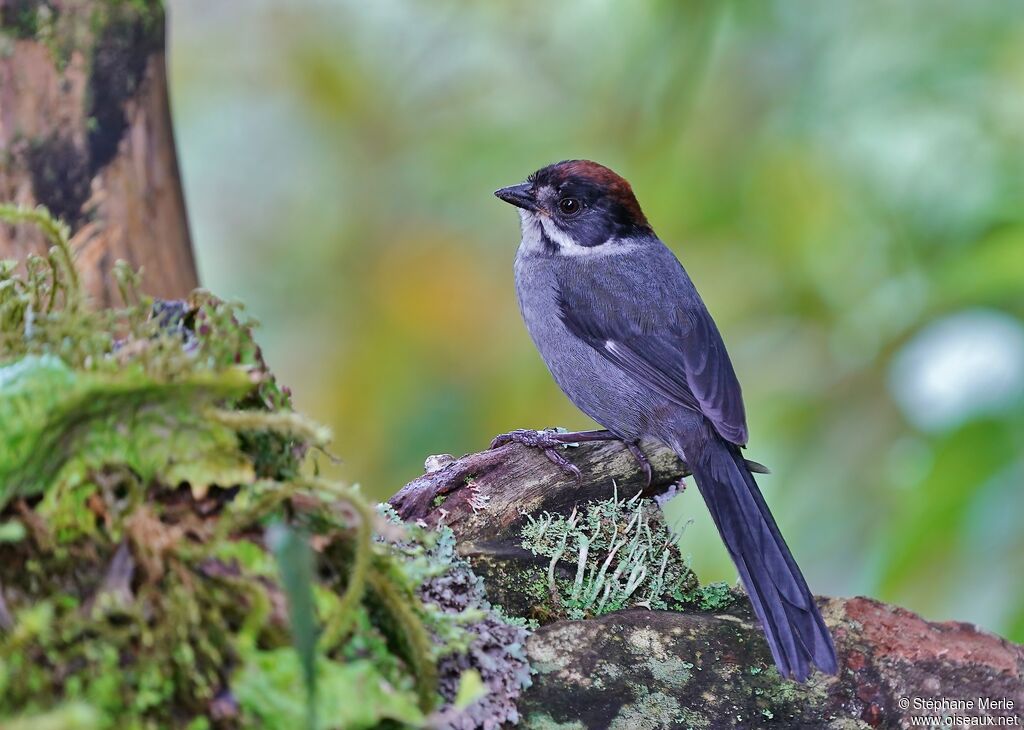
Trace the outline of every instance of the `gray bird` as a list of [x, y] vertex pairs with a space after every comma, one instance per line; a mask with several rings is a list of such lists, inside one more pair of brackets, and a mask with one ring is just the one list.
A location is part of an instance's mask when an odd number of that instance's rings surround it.
[[496, 445], [514, 440], [543, 449], [553, 461], [578, 473], [555, 448], [569, 441], [619, 439], [628, 445], [649, 477], [650, 467], [637, 445], [643, 437], [660, 440], [686, 461], [740, 575], [780, 673], [804, 681], [814, 665], [824, 672], [837, 673], [834, 645], [812, 595], [769, 510], [740, 449], [748, 440], [741, 389], [718, 329], [683, 266], [654, 233], [627, 182], [611, 170], [592, 161], [568, 160], [543, 168], [520, 184], [498, 190], [494, 195], [520, 209], [522, 239], [515, 261], [515, 288], [526, 327], [555, 380], [573, 403], [607, 430], [568, 434], [520, 430], [497, 438]]

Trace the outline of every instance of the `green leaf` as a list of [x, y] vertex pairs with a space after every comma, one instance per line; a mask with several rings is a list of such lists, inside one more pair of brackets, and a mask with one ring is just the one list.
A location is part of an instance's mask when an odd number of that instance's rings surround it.
[[[398, 690], [389, 684], [370, 660], [357, 660], [342, 664], [318, 656], [316, 663], [318, 686], [316, 709], [322, 730], [357, 730], [375, 727], [387, 719], [415, 727], [422, 727], [425, 721], [412, 692]], [[308, 718], [304, 694], [304, 672], [297, 652], [290, 648], [280, 648], [270, 651], [251, 650], [244, 657], [244, 663], [229, 683], [249, 725], [272, 728], [300, 728]]]
[[302, 667], [307, 699], [307, 726], [312, 730], [316, 729], [316, 647], [318, 631], [316, 621], [313, 593], [314, 576], [313, 557], [307, 540], [284, 524], [275, 523], [267, 530], [267, 542], [277, 558], [281, 576], [281, 582], [288, 600], [293, 641]]

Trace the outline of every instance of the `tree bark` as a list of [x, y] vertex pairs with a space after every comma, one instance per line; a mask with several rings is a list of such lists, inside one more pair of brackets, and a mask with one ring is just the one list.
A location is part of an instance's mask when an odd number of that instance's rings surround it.
[[[111, 268], [119, 258], [144, 271], [143, 291], [164, 298], [181, 298], [198, 285], [177, 162], [168, 100], [164, 50], [165, 21], [161, 2], [113, 0], [0, 0], [0, 200], [29, 206], [43, 205], [71, 227], [72, 241], [87, 290], [103, 305], [113, 304]], [[0, 258], [24, 260], [27, 254], [45, 252], [48, 244], [33, 227], [0, 225]]]
[[[823, 728], [834, 730], [913, 727], [914, 719], [949, 718], [1004, 718], [1002, 727], [1024, 725], [1024, 648], [964, 623], [930, 623], [911, 612], [866, 598], [819, 598], [824, 618], [834, 634], [841, 670], [836, 677], [816, 673], [805, 685], [785, 680], [776, 673], [762, 632], [745, 596], [724, 610], [653, 611], [633, 608], [583, 620], [555, 620], [539, 626], [526, 645], [535, 677], [519, 704], [526, 728]], [[564, 452], [583, 472], [580, 486], [538, 452], [514, 444], [456, 459], [446, 456], [427, 459], [428, 472], [399, 491], [389, 502], [403, 518], [451, 526], [461, 551], [484, 577], [489, 597], [512, 613], [543, 619], [526, 577], [549, 563], [521, 547], [520, 531], [530, 515], [550, 512], [566, 515], [590, 501], [634, 495], [645, 487], [630, 454], [617, 443], [585, 444]], [[685, 465], [667, 450], [646, 443], [654, 468], [653, 493], [673, 483], [686, 473]]]

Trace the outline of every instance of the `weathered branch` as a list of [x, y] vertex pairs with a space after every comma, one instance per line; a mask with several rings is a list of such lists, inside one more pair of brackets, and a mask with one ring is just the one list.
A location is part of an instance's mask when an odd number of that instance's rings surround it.
[[[653, 611], [635, 608], [577, 621], [557, 620], [542, 625], [528, 641], [528, 654], [537, 675], [519, 704], [527, 727], [644, 728], [894, 728], [911, 727], [912, 717], [1021, 717], [1024, 706], [1024, 648], [964, 623], [930, 623], [907, 611], [868, 599], [820, 599], [823, 614], [835, 637], [841, 668], [838, 677], [816, 674], [804, 685], [780, 679], [760, 629], [745, 598], [723, 610]], [[546, 511], [566, 515], [590, 501], [609, 499], [615, 490], [627, 499], [643, 489], [642, 477], [631, 456], [620, 444], [586, 444], [565, 453], [583, 471], [582, 487], [535, 450], [513, 445], [462, 457], [430, 457], [426, 474], [407, 485], [390, 501], [403, 518], [450, 525], [459, 540], [459, 549], [484, 577], [491, 600], [520, 615], [545, 619], [527, 578], [550, 564], [522, 547], [520, 533], [528, 518]], [[685, 466], [668, 450], [645, 444], [655, 470], [653, 491], [665, 488], [685, 474]], [[572, 578], [572, 571], [562, 567], [562, 578]], [[927, 709], [945, 702], [946, 710]]]
[[[470, 554], [478, 545], [515, 541], [525, 513], [568, 512], [576, 505], [611, 496], [614, 482], [620, 496], [631, 497], [645, 488], [643, 477], [629, 451], [620, 442], [596, 442], [568, 448], [563, 452], [581, 471], [581, 483], [556, 467], [539, 450], [512, 444], [454, 459], [448, 456], [430, 457], [427, 464], [427, 473], [403, 487], [389, 502], [405, 520], [423, 520], [432, 526], [441, 519], [459, 535], [463, 553]], [[690, 472], [672, 451], [658, 444], [648, 441], [641, 446], [652, 464], [653, 478], [648, 493], [654, 494], [665, 490]]]

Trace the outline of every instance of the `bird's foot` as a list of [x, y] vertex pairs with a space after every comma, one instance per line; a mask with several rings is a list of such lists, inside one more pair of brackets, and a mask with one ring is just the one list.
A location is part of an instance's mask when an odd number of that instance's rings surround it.
[[582, 475], [579, 468], [566, 459], [557, 449], [574, 442], [570, 439], [560, 438], [570, 434], [564, 434], [552, 429], [541, 430], [517, 429], [510, 432], [499, 435], [492, 440], [490, 447], [492, 449], [511, 443], [518, 443], [529, 447], [541, 449], [547, 458], [564, 472], [568, 473], [574, 477], [578, 485], [582, 485]]
[[563, 470], [573, 475], [580, 484], [582, 479], [578, 468], [572, 464], [557, 450], [559, 446], [576, 445], [584, 442], [607, 441], [622, 441], [636, 461], [644, 476], [646, 490], [651, 487], [653, 475], [651, 463], [637, 442], [623, 440], [608, 430], [596, 430], [571, 432], [554, 429], [535, 430], [519, 429], [499, 435], [492, 441], [490, 449], [512, 442], [520, 443], [527, 446], [543, 449], [546, 456]]

